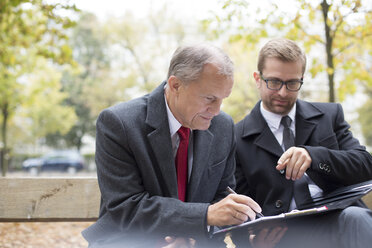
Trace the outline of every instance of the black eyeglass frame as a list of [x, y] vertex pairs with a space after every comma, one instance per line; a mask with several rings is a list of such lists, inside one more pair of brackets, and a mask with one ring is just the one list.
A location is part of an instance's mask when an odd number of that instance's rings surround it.
[[[284, 81], [276, 79], [275, 80], [271, 80], [264, 78], [262, 74], [260, 72], [260, 77], [266, 84], [267, 88], [271, 90], [278, 91], [282, 88], [285, 83], [286, 87], [286, 88], [288, 91], [295, 92], [299, 91], [301, 88], [303, 83], [303, 78], [302, 78], [298, 81], [292, 81], [294, 80], [288, 81]], [[277, 89], [273, 89], [269, 87], [268, 83], [269, 81], [273, 81], [280, 82], [281, 84], [281, 86]], [[291, 83], [296, 82], [301, 84], [297, 90], [289, 89], [287, 84], [293, 82]]]

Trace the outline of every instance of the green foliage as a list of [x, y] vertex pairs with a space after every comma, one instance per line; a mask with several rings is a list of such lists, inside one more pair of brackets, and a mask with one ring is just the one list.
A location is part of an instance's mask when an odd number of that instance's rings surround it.
[[246, 42], [240, 41], [225, 47], [225, 49], [234, 62], [235, 71], [234, 74], [234, 86], [231, 94], [223, 103], [222, 109], [227, 113], [232, 116], [233, 120], [237, 122], [244, 118], [245, 115], [249, 113], [254, 106], [258, 99], [258, 93], [255, 82], [252, 75], [255, 70], [256, 65], [251, 58], [257, 56], [257, 51], [252, 52], [249, 47], [245, 46]]
[[74, 110], [78, 117], [74, 124], [67, 133], [60, 130], [55, 130], [55, 132], [50, 132], [46, 137], [46, 143], [51, 146], [63, 148], [73, 146], [80, 150], [83, 136], [87, 134], [95, 136], [95, 121], [97, 112], [90, 103], [91, 95], [88, 91], [94, 86], [96, 90], [102, 91], [102, 86], [108, 78], [106, 76], [108, 72], [110, 65], [108, 57], [106, 53], [107, 42], [104, 36], [102, 36], [102, 27], [94, 15], [87, 13], [82, 13], [77, 25], [73, 30], [70, 42], [73, 49], [74, 59], [80, 66], [76, 68], [65, 68], [62, 79], [62, 91], [68, 96], [64, 101], [64, 105], [68, 106]]
[[[29, 81], [24, 86], [24, 96], [26, 100], [18, 113], [24, 117], [25, 128], [26, 126], [31, 140], [43, 137], [50, 133], [56, 132], [67, 133], [71, 127], [77, 120], [74, 110], [70, 107], [62, 105], [63, 101], [68, 97], [66, 93], [61, 92], [61, 86], [60, 82], [61, 78], [61, 73], [51, 66], [42, 58], [37, 59], [37, 65], [34, 69], [32, 76], [28, 77]], [[27, 121], [28, 118], [31, 121]]]
[[83, 135], [95, 136], [95, 120], [102, 110], [119, 102], [129, 100], [139, 95], [149, 92], [166, 77], [166, 70], [169, 62], [166, 58], [174, 49], [185, 37], [184, 25], [175, 18], [171, 17], [165, 9], [158, 12], [152, 12], [144, 19], [135, 18], [130, 12], [124, 13], [124, 17], [112, 18], [101, 22], [91, 13], [82, 13], [76, 26], [73, 30], [70, 44], [73, 49], [74, 60], [79, 64], [79, 68], [70, 68], [64, 71], [62, 81], [63, 86], [62, 91], [68, 94], [65, 104], [74, 108], [78, 117], [77, 121], [67, 134], [56, 133], [48, 134], [46, 138], [47, 144], [60, 147], [71, 146], [81, 149]]
[[[35, 96], [31, 95], [27, 91], [24, 80], [31, 78], [34, 70], [41, 58], [49, 59], [47, 63], [54, 63], [62, 65], [67, 63], [72, 64], [71, 51], [66, 42], [67, 36], [64, 30], [74, 25], [73, 21], [66, 17], [60, 14], [64, 11], [77, 11], [76, 7], [64, 3], [52, 4], [48, 4], [41, 0], [2, 0], [0, 3], [0, 105], [1, 143], [5, 151], [8, 151], [8, 141], [7, 136], [9, 123], [20, 108], [27, 105]], [[0, 160], [3, 176], [7, 169], [7, 162], [8, 154], [5, 154]], [[62, 98], [57, 91], [52, 91], [50, 97], [55, 97], [58, 101]], [[72, 115], [65, 112], [64, 117]], [[44, 122], [49, 116], [42, 120], [38, 122]], [[67, 121], [62, 127], [66, 129]], [[50, 113], [55, 115], [57, 111]], [[34, 92], [37, 94], [40, 90]], [[60, 110], [64, 111], [62, 107]]]
[[[290, 3], [297, 9], [293, 14], [281, 5], [276, 5], [274, 1], [266, 2], [256, 7], [246, 1], [238, 0], [225, 0], [221, 5], [226, 12], [204, 22], [205, 30], [212, 29], [211, 33], [219, 37], [226, 35], [230, 37], [229, 42], [245, 41], [256, 44], [269, 37], [285, 36], [301, 44], [307, 53], [313, 52], [317, 53], [316, 57], [308, 66], [310, 74], [314, 79], [317, 75], [327, 73], [329, 81], [330, 101], [338, 100], [343, 101], [347, 94], [355, 93], [356, 85], [370, 84], [366, 81], [365, 73], [370, 75], [371, 69], [366, 67], [368, 59], [367, 53], [371, 54], [371, 45], [370, 38], [372, 34], [372, 8], [366, 1], [355, 0], [333, 1], [320, 0], [316, 1], [302, 0], [295, 0]], [[335, 83], [336, 94], [335, 95], [333, 83]]]
[[[222, 40], [226, 37], [225, 41], [231, 48], [239, 43], [240, 54], [250, 59], [250, 63], [256, 63], [258, 55], [253, 53], [269, 38], [284, 37], [294, 40], [303, 47], [308, 56], [307, 70], [308, 72], [305, 76], [305, 84], [300, 93], [302, 97], [322, 100], [326, 98], [322, 87], [315, 91], [306, 90], [308, 83], [312, 81], [324, 81], [325, 75], [329, 85], [328, 96], [329, 101], [343, 101], [347, 95], [353, 94], [364, 87], [368, 95], [368, 100], [359, 111], [359, 120], [362, 125], [362, 131], [368, 145], [372, 146], [372, 103], [371, 99], [372, 77], [372, 66], [370, 62], [372, 55], [372, 7], [367, 1], [353, 0], [338, 1], [334, 0], [296, 0], [290, 1], [291, 8], [287, 8], [276, 1], [266, 1], [255, 4], [249, 1], [239, 0], [225, 0], [220, 2], [223, 12], [216, 13], [214, 17], [202, 21], [202, 29], [209, 39]], [[248, 63], [236, 57], [234, 52], [232, 57], [238, 67], [235, 74], [235, 83], [232, 94], [224, 103], [223, 109], [234, 117], [235, 121], [240, 120], [252, 107], [257, 97], [252, 76], [240, 71], [241, 63]], [[253, 70], [253, 66], [248, 66], [247, 71]]]
[[[334, 81], [336, 73], [338, 81], [335, 81], [335, 87], [336, 91], [332, 97], [334, 89], [330, 82], [330, 101], [338, 100], [343, 101], [347, 94], [354, 94], [356, 91], [357, 83], [362, 86], [365, 82], [361, 76], [366, 72], [366, 68], [358, 66], [365, 63], [364, 54], [367, 41], [372, 34], [372, 27], [370, 19], [372, 8], [367, 5], [362, 5], [360, 1], [356, 0], [342, 1], [327, 1], [323, 0], [318, 2], [303, 0], [297, 0], [301, 5], [302, 10], [306, 12], [298, 11], [293, 23], [290, 29], [287, 33], [287, 37], [296, 40], [302, 40], [307, 51], [311, 51], [312, 48], [317, 49], [322, 44], [325, 54], [324, 59], [320, 60], [309, 69], [313, 78], [319, 73], [326, 72], [330, 81]], [[319, 35], [316, 29], [321, 30], [323, 35]], [[313, 8], [315, 4], [318, 8]]]

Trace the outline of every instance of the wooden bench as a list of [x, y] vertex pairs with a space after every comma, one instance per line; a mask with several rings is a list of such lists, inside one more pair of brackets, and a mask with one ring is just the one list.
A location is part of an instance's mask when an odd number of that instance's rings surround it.
[[94, 221], [98, 218], [100, 199], [100, 192], [98, 187], [97, 178], [93, 177], [91, 178], [0, 178], [0, 222], [48, 222], [61, 221], [65, 222], [76, 221]]
[[[97, 178], [93, 177], [91, 178], [0, 178], [0, 222], [44, 222], [65, 221], [94, 221], [98, 218], [100, 198], [100, 192], [98, 187]], [[372, 209], [372, 192], [363, 198], [370, 209]]]
[[[94, 177], [90, 178], [0, 178], [0, 225], [10, 222], [62, 222], [84, 222], [97, 220], [99, 211], [100, 195], [97, 178]], [[88, 245], [79, 234], [74, 243], [77, 247], [85, 247]], [[371, 210], [372, 208], [372, 192], [363, 199]], [[19, 245], [19, 240], [14, 240], [6, 239], [6, 244], [8, 245], [13, 242]], [[227, 247], [231, 247], [232, 243], [228, 236], [225, 240]], [[66, 237], [65, 246], [71, 245], [71, 237]], [[49, 244], [43, 247], [50, 247], [55, 242], [52, 236]], [[54, 223], [52, 227], [54, 231], [57, 223]], [[26, 243], [32, 244], [29, 239]], [[44, 235], [42, 239], [46, 239]], [[70, 228], [69, 226], [63, 228]]]

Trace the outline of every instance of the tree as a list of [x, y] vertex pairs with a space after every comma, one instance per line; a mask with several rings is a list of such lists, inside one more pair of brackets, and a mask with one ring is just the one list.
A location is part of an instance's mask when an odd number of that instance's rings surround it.
[[231, 94], [223, 103], [222, 109], [232, 117], [235, 122], [237, 122], [243, 119], [245, 115], [247, 115], [253, 107], [259, 98], [258, 91], [257, 92], [255, 81], [252, 76], [256, 66], [255, 60], [250, 59], [256, 56], [256, 54], [252, 49], [252, 47], [248, 45], [241, 41], [239, 41], [223, 47], [225, 51], [229, 54], [234, 63], [234, 86]]
[[65, 105], [72, 107], [79, 118], [66, 135], [59, 131], [54, 133], [50, 133], [46, 137], [47, 144], [55, 146], [73, 146], [80, 150], [83, 143], [82, 142], [83, 137], [88, 134], [94, 136], [95, 134], [95, 126], [96, 112], [89, 103], [91, 97], [87, 94], [91, 87], [97, 87], [102, 93], [102, 87], [108, 79], [107, 76], [110, 70], [110, 62], [107, 53], [107, 42], [106, 37], [101, 33], [103, 32], [102, 25], [92, 13], [82, 12], [79, 18], [78, 24], [73, 28], [70, 40], [70, 44], [73, 50], [73, 58], [79, 64], [78, 68], [69, 68], [64, 71], [62, 81], [63, 86], [62, 91], [69, 95], [64, 101]]
[[184, 40], [186, 32], [183, 23], [176, 17], [170, 14], [164, 6], [162, 10], [152, 12], [142, 19], [136, 18], [128, 11], [123, 18], [110, 18], [105, 25], [106, 33], [109, 38], [114, 56], [111, 60], [122, 66], [119, 68], [126, 77], [125, 81], [132, 85], [130, 86], [132, 93], [138, 95], [149, 92], [162, 80], [166, 80], [166, 72], [171, 54]]
[[73, 30], [70, 42], [73, 52], [74, 60], [78, 62], [79, 70], [70, 70], [65, 72], [62, 80], [63, 84], [63, 91], [68, 93], [69, 97], [65, 102], [68, 106], [72, 106], [77, 114], [78, 120], [67, 134], [54, 133], [47, 136], [47, 143], [54, 146], [61, 146], [72, 145], [80, 149], [82, 142], [82, 137], [87, 134], [94, 136], [94, 126], [97, 116], [103, 109], [122, 101], [127, 101], [138, 95], [149, 92], [166, 77], [167, 56], [171, 51], [169, 47], [177, 46], [184, 39], [184, 33], [182, 25], [163, 10], [149, 13], [145, 18], [137, 18], [127, 11], [122, 18], [109, 18], [105, 21], [100, 21], [93, 14], [82, 13], [77, 25]]
[[65, 134], [69, 131], [74, 123], [76, 123], [77, 119], [74, 109], [62, 103], [67, 99], [68, 95], [61, 91], [62, 86], [60, 82], [62, 77], [61, 73], [49, 63], [45, 58], [40, 57], [36, 58], [37, 64], [33, 69], [32, 74], [27, 76], [27, 83], [24, 83], [24, 89], [23, 93], [24, 101], [17, 111], [16, 116], [22, 119], [23, 131], [24, 129], [23, 136], [25, 136], [22, 140], [26, 138], [34, 141], [44, 137], [50, 133], [59, 132]]
[[62, 10], [69, 11], [76, 11], [76, 7], [61, 3], [53, 4], [49, 4], [45, 3], [41, 0], [1, 0], [0, 5], [0, 104], [1, 138], [2, 152], [0, 160], [3, 177], [7, 170], [7, 164], [9, 156], [8, 137], [7, 138], [8, 125], [16, 112], [23, 102], [26, 101], [21, 80], [23, 76], [32, 73], [33, 69], [36, 65], [37, 57], [42, 57], [47, 58], [51, 61], [58, 64], [71, 63], [71, 50], [65, 42], [67, 38], [64, 30], [69, 28], [75, 23], [68, 18], [60, 15]]
[[[287, 8], [281, 9], [281, 5], [272, 4], [267, 6], [263, 4], [263, 8], [252, 6], [246, 1], [238, 0], [226, 0], [223, 6], [224, 16], [216, 15], [215, 20], [207, 20], [205, 24], [214, 27], [216, 35], [222, 33], [229, 36], [231, 41], [243, 40], [257, 44], [263, 38], [281, 36], [286, 36], [303, 44], [307, 52], [311, 50], [316, 51], [323, 49], [325, 56], [318, 53], [309, 63], [311, 76], [315, 77], [320, 73], [326, 73], [329, 87], [329, 101], [334, 102], [336, 98], [342, 101], [346, 94], [353, 94], [356, 89], [357, 81], [364, 85], [366, 76], [371, 74], [365, 59], [366, 51], [363, 49], [370, 39], [372, 34], [371, 10], [372, 6], [365, 1], [355, 0], [320, 0], [316, 1], [304, 0], [295, 0], [285, 5], [295, 6], [296, 11], [292, 14]], [[334, 93], [336, 88], [338, 93]]]
[[[365, 52], [363, 48], [365, 43], [372, 37], [372, 26], [371, 21], [372, 7], [366, 4], [362, 5], [363, 1], [357, 0], [331, 1], [322, 0], [315, 5], [310, 1], [300, 0], [301, 8], [310, 12], [306, 15], [298, 11], [294, 20], [297, 20], [287, 34], [289, 38], [305, 37], [305, 45], [310, 48], [318, 44], [322, 45], [326, 53], [326, 66], [315, 57], [312, 62], [313, 67], [311, 71], [313, 78], [318, 72], [326, 71], [329, 85], [329, 102], [336, 102], [337, 96], [334, 89], [338, 89], [338, 99], [342, 101], [346, 95], [355, 93], [356, 89], [357, 81], [366, 83], [365, 79], [365, 75], [368, 69], [363, 58]], [[324, 25], [323, 35], [309, 32], [311, 25], [316, 25], [318, 24]], [[337, 71], [339, 80], [337, 85], [335, 80]], [[321, 17], [318, 16], [321, 12]]]

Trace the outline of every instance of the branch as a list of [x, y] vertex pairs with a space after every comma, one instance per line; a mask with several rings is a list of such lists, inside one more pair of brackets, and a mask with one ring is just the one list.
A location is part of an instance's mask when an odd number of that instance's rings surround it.
[[146, 85], [148, 81], [148, 76], [143, 66], [139, 57], [135, 51], [133, 45], [132, 47], [131, 43], [127, 37], [123, 38], [125, 39], [126, 43], [123, 43], [122, 41], [122, 45], [131, 53], [134, 58], [136, 62], [142, 77], [143, 77], [144, 83]]
[[[324, 41], [320, 39], [315, 36], [311, 35], [308, 35], [310, 38], [322, 44], [326, 44], [325, 43]], [[302, 26], [297, 23], [293, 23], [295, 24], [295, 28], [296, 27], [302, 31], [303, 33], [307, 34]]]
[[[354, 44], [355, 43], [351, 42], [350, 43], [340, 48], [334, 55], [334, 56], [338, 56], [341, 53], [353, 46]], [[345, 33], [345, 36], [351, 37], [357, 39], [367, 38], [371, 36], [372, 36], [372, 33], [367, 34], [362, 37], [358, 37], [354, 35], [350, 35], [349, 33]]]
[[334, 56], [338, 56], [340, 54], [344, 51], [353, 46], [355, 44], [351, 42], [351, 43], [348, 44], [343, 47], [341, 47], [338, 51], [334, 53]]

